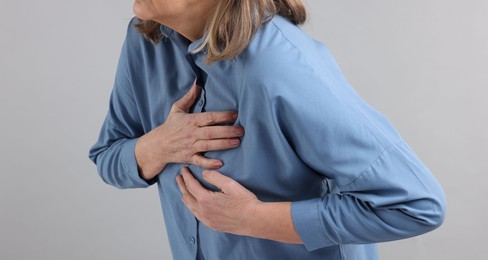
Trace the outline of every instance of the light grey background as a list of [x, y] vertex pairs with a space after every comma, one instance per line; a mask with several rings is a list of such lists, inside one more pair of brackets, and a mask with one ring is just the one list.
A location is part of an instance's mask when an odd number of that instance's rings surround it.
[[[97, 175], [95, 166], [87, 159], [88, 148], [94, 143], [106, 112], [118, 57], [128, 22], [132, 15], [132, 1], [0, 0], [0, 119], [0, 259], [171, 259], [156, 187], [136, 190], [119, 190], [105, 184]], [[350, 82], [367, 101], [386, 115], [440, 181], [448, 196], [448, 217], [441, 228], [424, 236], [380, 245], [381, 259], [482, 259], [486, 254], [485, 244], [488, 239], [488, 205], [483, 197], [487, 189], [488, 106], [487, 102], [488, 62], [488, 2], [483, 0], [417, 0], [411, 1], [365, 0], [309, 0], [310, 21], [304, 28], [331, 49]]]

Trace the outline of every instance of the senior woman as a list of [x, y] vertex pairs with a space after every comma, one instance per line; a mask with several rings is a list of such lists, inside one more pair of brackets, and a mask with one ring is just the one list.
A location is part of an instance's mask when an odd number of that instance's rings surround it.
[[443, 222], [445, 211], [445, 199], [442, 189], [431, 173], [386, 119], [359, 96], [344, 78], [329, 51], [321, 44], [313, 40], [297, 26], [306, 20], [304, 4], [298, 0], [135, 0], [134, 11], [137, 17], [130, 22], [118, 67], [109, 109], [97, 142], [90, 151], [90, 159], [96, 163], [100, 176], [106, 183], [121, 188], [147, 187], [157, 182], [173, 258], [181, 259], [377, 259], [375, 243], [411, 237], [433, 230]]

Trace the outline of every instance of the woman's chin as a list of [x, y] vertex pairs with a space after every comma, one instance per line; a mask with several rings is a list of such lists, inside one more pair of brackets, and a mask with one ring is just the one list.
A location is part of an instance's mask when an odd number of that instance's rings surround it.
[[149, 14], [148, 13], [145, 9], [143, 5], [144, 5], [143, 3], [137, 0], [134, 3], [133, 8], [133, 12], [136, 17], [142, 20], [150, 20]]

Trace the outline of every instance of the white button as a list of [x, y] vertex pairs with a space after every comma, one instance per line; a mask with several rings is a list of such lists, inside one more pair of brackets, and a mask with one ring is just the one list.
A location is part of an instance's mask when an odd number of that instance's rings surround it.
[[203, 100], [199, 100], [198, 105], [198, 106], [202, 106], [203, 104]]
[[196, 240], [195, 237], [192, 236], [190, 239], [191, 243], [194, 244], [195, 244]]

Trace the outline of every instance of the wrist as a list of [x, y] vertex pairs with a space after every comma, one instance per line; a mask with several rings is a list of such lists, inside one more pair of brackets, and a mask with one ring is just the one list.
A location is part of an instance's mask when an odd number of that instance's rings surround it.
[[156, 160], [156, 158], [151, 158], [155, 154], [152, 149], [152, 143], [148, 137], [148, 133], [147, 135], [142, 136], [137, 140], [135, 148], [135, 156], [137, 164], [140, 177], [147, 181], [155, 177], [158, 173], [162, 171], [166, 165], [166, 163], [162, 161]]
[[253, 209], [248, 213], [247, 222], [244, 228], [244, 235], [254, 237], [273, 240], [286, 243], [299, 244], [303, 244], [293, 224], [291, 216], [291, 202], [261, 202], [254, 205]]
[[245, 219], [243, 224], [241, 227], [242, 229], [240, 233], [243, 235], [248, 236], [255, 237], [259, 237], [259, 231], [262, 227], [262, 223], [259, 221], [265, 210], [267, 202], [257, 201], [252, 203], [247, 207], [243, 215]]

